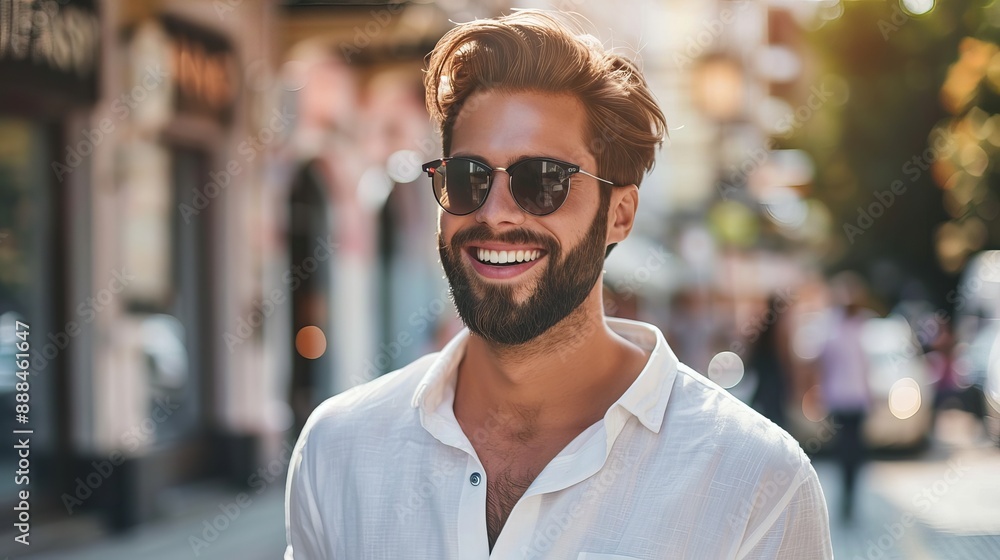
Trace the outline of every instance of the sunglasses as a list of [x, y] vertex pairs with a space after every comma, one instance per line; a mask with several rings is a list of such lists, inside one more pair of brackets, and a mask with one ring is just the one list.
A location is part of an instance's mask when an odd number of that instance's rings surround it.
[[432, 180], [434, 195], [442, 209], [451, 214], [460, 216], [472, 213], [483, 205], [490, 191], [495, 171], [505, 171], [509, 177], [509, 186], [512, 197], [523, 211], [538, 216], [550, 215], [563, 204], [568, 196], [571, 184], [570, 179], [574, 174], [580, 173], [610, 185], [615, 184], [582, 170], [578, 165], [550, 158], [538, 157], [522, 159], [507, 167], [493, 167], [470, 157], [448, 157], [423, 164], [422, 168]]

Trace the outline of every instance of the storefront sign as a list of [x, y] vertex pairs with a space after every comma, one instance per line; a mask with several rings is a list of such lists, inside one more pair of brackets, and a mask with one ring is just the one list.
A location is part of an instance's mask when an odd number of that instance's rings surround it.
[[96, 71], [100, 58], [100, 22], [92, 2], [58, 2], [54, 0], [0, 0], [0, 75], [6, 76], [0, 85], [0, 92], [15, 91], [30, 93], [34, 90], [45, 90], [78, 100], [94, 100], [96, 95]]
[[228, 42], [224, 37], [173, 18], [164, 18], [164, 27], [170, 37], [175, 94], [175, 108], [180, 112], [197, 112], [224, 120], [229, 118], [236, 95], [235, 60]]

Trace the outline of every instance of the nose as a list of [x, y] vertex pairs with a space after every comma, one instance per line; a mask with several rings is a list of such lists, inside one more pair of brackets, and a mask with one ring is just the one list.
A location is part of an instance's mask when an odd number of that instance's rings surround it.
[[483, 204], [475, 213], [477, 222], [483, 223], [496, 229], [500, 229], [505, 226], [522, 224], [525, 219], [525, 212], [517, 205], [512, 196], [510, 186], [510, 176], [505, 170], [497, 169], [494, 173], [492, 185], [488, 196]]

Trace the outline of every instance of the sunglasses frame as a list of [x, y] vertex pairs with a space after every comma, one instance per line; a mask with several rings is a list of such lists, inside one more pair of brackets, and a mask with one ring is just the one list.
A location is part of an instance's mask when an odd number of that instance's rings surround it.
[[[525, 209], [514, 194], [511, 173], [519, 166], [525, 163], [539, 161], [553, 163], [567, 168], [566, 180], [578, 173], [582, 174], [612, 186], [616, 186], [613, 182], [599, 177], [581, 169], [579, 165], [553, 158], [541, 156], [521, 159], [506, 167], [493, 167], [477, 158], [462, 156], [454, 156], [436, 159], [422, 165], [422, 169], [432, 179], [431, 186], [435, 199], [443, 210], [451, 215], [462, 216], [472, 214], [482, 207], [492, 190], [495, 172], [502, 171], [508, 174], [508, 187], [512, 198], [521, 210], [531, 215], [538, 216], [547, 216], [558, 210], [569, 196], [572, 181], [567, 182], [566, 195], [561, 203], [551, 211], [544, 214], [538, 214]], [[449, 210], [442, 205], [436, 193], [433, 182], [437, 169], [442, 166], [447, 166], [447, 161], [458, 160], [470, 161], [482, 166], [488, 171], [488, 179], [486, 193], [479, 205], [468, 212], [458, 213]]]

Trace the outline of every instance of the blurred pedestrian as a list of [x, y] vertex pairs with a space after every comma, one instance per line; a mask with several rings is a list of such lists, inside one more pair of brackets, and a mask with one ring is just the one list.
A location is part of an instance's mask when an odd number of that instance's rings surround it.
[[930, 368], [935, 389], [934, 404], [935, 413], [940, 410], [948, 408], [962, 409], [962, 398], [963, 390], [960, 384], [957, 361], [955, 357], [954, 338], [950, 323], [945, 322], [940, 325], [937, 335], [931, 343], [930, 349], [926, 354], [926, 359]]
[[867, 298], [867, 289], [863, 279], [853, 272], [844, 272], [832, 278], [830, 283], [834, 304], [829, 313], [826, 343], [819, 357], [821, 380], [821, 392], [824, 404], [832, 419], [835, 432], [833, 448], [842, 473], [841, 519], [846, 522], [853, 519], [858, 474], [867, 454], [862, 429], [870, 406], [869, 375], [870, 367], [862, 344], [862, 330], [865, 322], [874, 314], [864, 306]]
[[767, 306], [760, 332], [747, 362], [747, 369], [756, 373], [757, 384], [750, 401], [753, 408], [783, 428], [788, 429], [787, 414], [787, 401], [791, 383], [791, 376], [787, 356], [787, 338], [784, 323], [783, 314], [789, 304], [778, 294], [771, 294], [768, 299]]

